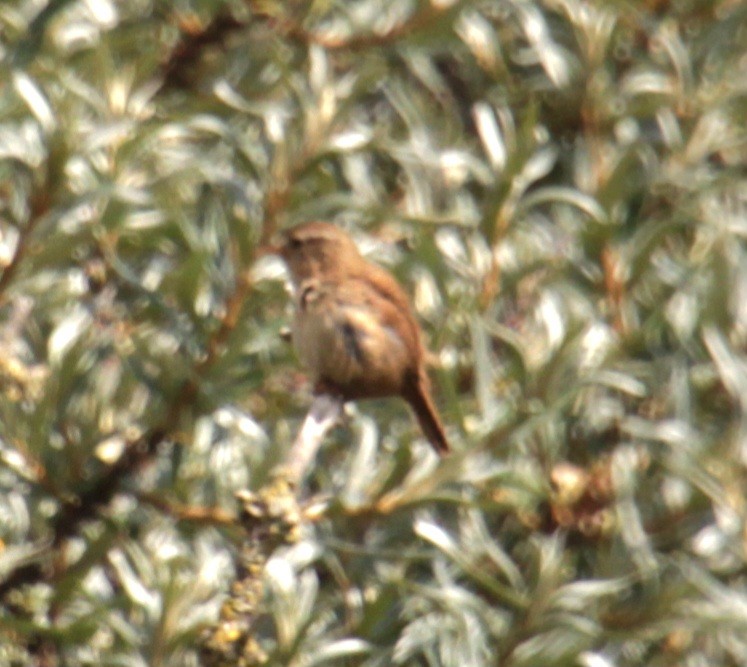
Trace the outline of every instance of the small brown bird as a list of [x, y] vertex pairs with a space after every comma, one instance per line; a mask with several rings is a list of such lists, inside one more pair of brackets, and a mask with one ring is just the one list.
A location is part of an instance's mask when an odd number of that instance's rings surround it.
[[288, 266], [295, 292], [295, 313], [292, 330], [293, 341], [302, 362], [311, 374], [316, 394], [327, 393], [341, 396], [345, 400], [401, 396], [410, 404], [425, 435], [434, 448], [441, 454], [448, 452], [449, 447], [441, 421], [432, 399], [430, 382], [426, 371], [421, 334], [404, 291], [389, 272], [363, 258], [351, 237], [337, 226], [323, 222], [310, 222], [295, 227], [285, 232], [277, 251]]

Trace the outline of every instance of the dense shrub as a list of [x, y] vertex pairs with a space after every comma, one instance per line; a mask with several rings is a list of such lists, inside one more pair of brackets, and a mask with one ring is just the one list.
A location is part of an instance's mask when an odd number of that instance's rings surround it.
[[[182, 665], [215, 664], [526, 666], [738, 665], [747, 663], [745, 468], [747, 460], [747, 188], [747, 4], [736, 1], [432, 0], [334, 2], [106, 0], [5, 0], [0, 12], [0, 665]], [[410, 290], [432, 352], [434, 385], [456, 452], [439, 462], [398, 400], [364, 403], [328, 438], [304, 489], [287, 489], [270, 475], [287, 451], [311, 398], [283, 329], [289, 318], [281, 266], [256, 252], [278, 229], [309, 219], [332, 220], [353, 232], [366, 253], [392, 270]]]

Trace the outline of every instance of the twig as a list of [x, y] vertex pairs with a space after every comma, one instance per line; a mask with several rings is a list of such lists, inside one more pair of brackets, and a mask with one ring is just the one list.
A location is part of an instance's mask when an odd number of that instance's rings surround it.
[[31, 196], [29, 203], [29, 218], [24, 228], [20, 231], [15, 251], [10, 261], [4, 268], [0, 277], [0, 306], [8, 299], [7, 291], [26, 253], [29, 239], [38, 223], [49, 212], [51, 205], [50, 197], [45, 184]]
[[325, 435], [342, 418], [344, 403], [341, 398], [326, 394], [322, 394], [315, 398], [298, 434], [286, 458], [285, 463], [278, 472], [294, 485], [299, 485], [303, 480], [320, 447]]
[[621, 274], [619, 257], [610, 245], [605, 245], [601, 253], [601, 262], [604, 274], [604, 283], [611, 312], [613, 326], [616, 332], [622, 334], [626, 334], [626, 326], [624, 318], [623, 304], [625, 293], [625, 285], [624, 280]]
[[360, 50], [384, 46], [435, 25], [446, 13], [458, 11], [462, 3], [458, 1], [448, 6], [443, 6], [428, 4], [421, 10], [415, 13], [406, 20], [383, 33], [363, 34], [352, 35], [346, 38], [325, 36], [306, 29], [301, 23], [289, 16], [276, 16], [267, 12], [260, 0], [248, 0], [249, 5], [257, 16], [265, 19], [287, 37], [306, 44], [315, 44], [329, 50]]
[[150, 505], [180, 521], [213, 525], [231, 526], [237, 524], [237, 516], [219, 507], [209, 507], [186, 505], [167, 500], [155, 493], [137, 493], [137, 497], [139, 501]]

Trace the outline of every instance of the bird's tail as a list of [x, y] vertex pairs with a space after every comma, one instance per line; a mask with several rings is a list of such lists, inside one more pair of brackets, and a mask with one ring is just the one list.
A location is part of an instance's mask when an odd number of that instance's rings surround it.
[[407, 384], [404, 394], [405, 400], [409, 403], [425, 436], [437, 452], [442, 455], [448, 453], [450, 449], [440, 417], [432, 399], [429, 380], [425, 373], [422, 373]]

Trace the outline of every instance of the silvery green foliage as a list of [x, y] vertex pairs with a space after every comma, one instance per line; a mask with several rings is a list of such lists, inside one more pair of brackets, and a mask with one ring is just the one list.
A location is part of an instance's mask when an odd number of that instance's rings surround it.
[[[5, 594], [0, 627], [0, 665], [198, 665], [200, 632], [214, 623], [234, 575], [236, 532], [194, 510], [236, 511], [235, 491], [260, 488], [287, 450], [308, 401], [292, 350], [278, 333], [287, 321], [287, 299], [279, 264], [256, 256], [256, 247], [273, 228], [321, 217], [350, 228], [366, 253], [391, 269], [409, 288], [435, 358], [434, 380], [456, 454], [438, 462], [398, 401], [360, 404], [347, 425], [328, 440], [308, 485], [330, 497], [296, 544], [280, 549], [266, 562], [256, 641], [270, 664], [589, 666], [746, 664], [745, 485], [747, 454], [747, 194], [744, 177], [747, 154], [747, 5], [729, 0], [633, 3], [574, 0], [361, 0], [356, 2], [7, 0], [0, 8], [0, 580], [36, 563], [42, 576]], [[167, 433], [155, 454], [117, 481], [116, 493], [57, 545], [50, 530], [63, 507], [96, 485], [135, 441], [159, 428]]]

